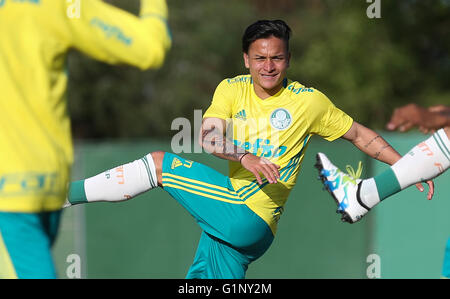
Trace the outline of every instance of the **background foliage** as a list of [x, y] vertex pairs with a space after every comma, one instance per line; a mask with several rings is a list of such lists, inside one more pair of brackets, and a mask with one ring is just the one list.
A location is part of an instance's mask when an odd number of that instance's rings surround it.
[[[284, 19], [294, 31], [291, 41], [292, 62], [288, 73], [290, 78], [321, 90], [338, 106], [358, 121], [374, 129], [382, 129], [394, 108], [412, 102], [427, 106], [435, 104], [450, 104], [449, 78], [450, 74], [450, 0], [415, 0], [381, 1], [381, 19], [368, 19], [366, 9], [371, 4], [361, 0], [214, 0], [200, 0], [190, 1], [168, 0], [170, 17], [169, 22], [173, 36], [173, 45], [162, 69], [142, 72], [129, 66], [111, 66], [95, 61], [76, 52], [69, 54], [69, 72], [70, 76], [68, 95], [74, 138], [115, 138], [124, 139], [154, 137], [171, 137], [170, 128], [172, 120], [178, 117], [193, 119], [194, 109], [207, 109], [216, 85], [223, 79], [247, 72], [243, 65], [240, 40], [245, 27], [259, 19]], [[116, 0], [107, 2], [137, 14], [139, 7], [139, 0]]]

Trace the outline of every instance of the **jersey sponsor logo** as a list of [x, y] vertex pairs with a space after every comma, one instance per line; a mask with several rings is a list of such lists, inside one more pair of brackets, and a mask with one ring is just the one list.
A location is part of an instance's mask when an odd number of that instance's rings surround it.
[[131, 37], [126, 36], [120, 28], [116, 26], [108, 24], [96, 17], [93, 17], [90, 22], [91, 26], [96, 27], [102, 30], [104, 33], [107, 39], [112, 38], [114, 38], [120, 42], [128, 46], [130, 46], [131, 45], [133, 41]]
[[57, 173], [13, 173], [11, 174], [7, 174], [0, 176], [0, 196], [15, 196], [38, 195], [52, 195], [59, 194], [59, 189], [58, 191], [59, 183], [59, 177]]
[[[36, 4], [40, 4], [40, 1], [42, 0], [13, 0], [13, 2], [18, 3], [27, 3]], [[0, 0], [0, 8], [2, 8], [6, 2], [6, 0]]]
[[240, 111], [234, 115], [234, 118], [243, 120], [244, 121], [248, 120], [247, 119], [246, 113], [245, 109], [244, 109]]
[[288, 147], [285, 146], [275, 147], [275, 145], [269, 144], [272, 142], [268, 139], [257, 139], [253, 144], [249, 142], [242, 142], [237, 140], [233, 140], [233, 143], [237, 146], [242, 148], [246, 151], [248, 151], [255, 155], [262, 157], [269, 158], [274, 158], [279, 157], [285, 153]]
[[240, 82], [247, 83], [252, 83], [252, 78], [249, 76], [241, 76], [243, 77], [239, 77], [227, 79], [227, 83], [231, 84]]
[[298, 87], [300, 88], [294, 88], [294, 85], [290, 85], [288, 86], [288, 90], [289, 90], [294, 93], [297, 94], [299, 94], [301, 92], [314, 92], [314, 89], [308, 88]]
[[291, 115], [288, 110], [287, 110], [283, 108], [278, 108], [272, 112], [270, 118], [270, 122], [273, 128], [280, 130], [284, 130], [288, 128], [292, 122], [292, 118]]

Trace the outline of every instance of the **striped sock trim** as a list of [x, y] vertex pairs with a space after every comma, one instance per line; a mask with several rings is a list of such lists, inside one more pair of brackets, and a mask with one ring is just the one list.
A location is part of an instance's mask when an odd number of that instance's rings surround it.
[[[153, 176], [153, 174], [148, 161], [147, 156], [143, 157], [145, 158], [141, 158], [141, 162], [142, 161], [144, 165], [148, 175], [149, 181], [151, 188], [153, 188], [157, 187], [157, 178]], [[153, 161], [151, 161], [152, 163], [153, 168], [154, 168]]]
[[449, 142], [444, 130], [442, 129], [441, 129], [432, 135], [436, 143], [443, 154], [448, 160], [450, 163], [450, 145], [446, 144], [447, 143], [443, 140], [446, 140], [448, 144]]

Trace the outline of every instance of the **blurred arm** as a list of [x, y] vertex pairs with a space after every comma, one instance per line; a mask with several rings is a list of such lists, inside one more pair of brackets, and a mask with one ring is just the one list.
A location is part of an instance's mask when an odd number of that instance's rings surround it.
[[408, 105], [395, 109], [390, 120], [386, 126], [388, 130], [397, 130], [404, 132], [414, 127], [418, 127], [422, 132], [434, 131], [444, 127], [450, 126], [450, 107], [442, 105], [431, 107], [428, 109], [421, 107], [415, 104], [408, 104]]
[[80, 18], [67, 18], [68, 27], [71, 38], [71, 46], [92, 57], [101, 61], [112, 64], [128, 64], [144, 69], [160, 67], [165, 59], [166, 51], [170, 48], [171, 40], [169, 29], [167, 23], [168, 10], [165, 0], [141, 0], [140, 18], [118, 8], [98, 0], [81, 1]]

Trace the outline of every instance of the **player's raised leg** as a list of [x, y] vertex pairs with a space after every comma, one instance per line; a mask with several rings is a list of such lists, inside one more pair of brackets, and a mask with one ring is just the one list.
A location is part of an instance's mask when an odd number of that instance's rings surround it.
[[444, 172], [450, 167], [450, 130], [447, 128], [439, 130], [426, 140], [420, 143], [410, 150], [407, 154], [385, 171], [374, 177], [361, 181], [356, 181], [333, 165], [325, 155], [321, 153], [317, 154], [319, 173], [325, 186], [333, 196], [339, 205], [338, 211], [344, 215], [343, 220], [353, 223], [359, 220], [374, 206], [386, 198], [414, 184], [432, 179]]
[[234, 189], [228, 177], [207, 166], [191, 161], [170, 153], [160, 152], [153, 152], [140, 159], [111, 169], [90, 178], [72, 183], [69, 194], [68, 205], [102, 201], [116, 202], [126, 200], [158, 186], [162, 187], [192, 215], [204, 232], [194, 262], [187, 276], [189, 278], [244, 278], [248, 264], [263, 254], [273, 241], [273, 234], [268, 224], [252, 211]]
[[158, 186], [158, 179], [157, 170], [159, 167], [159, 176], [161, 179], [161, 170], [162, 160], [164, 156], [164, 152], [154, 152], [132, 162], [112, 168], [92, 177], [82, 180], [76, 181], [71, 183], [68, 196], [67, 201], [64, 207], [82, 203], [99, 202], [107, 201], [112, 202], [118, 202], [130, 199], [140, 194]]
[[315, 166], [319, 171], [319, 176], [327, 190], [328, 190], [335, 200], [338, 206], [337, 212], [342, 214], [342, 221], [353, 223], [361, 219], [370, 209], [361, 202], [358, 193], [361, 180], [358, 179], [342, 171], [330, 161], [326, 155], [322, 153], [318, 153], [316, 156], [317, 162]]

